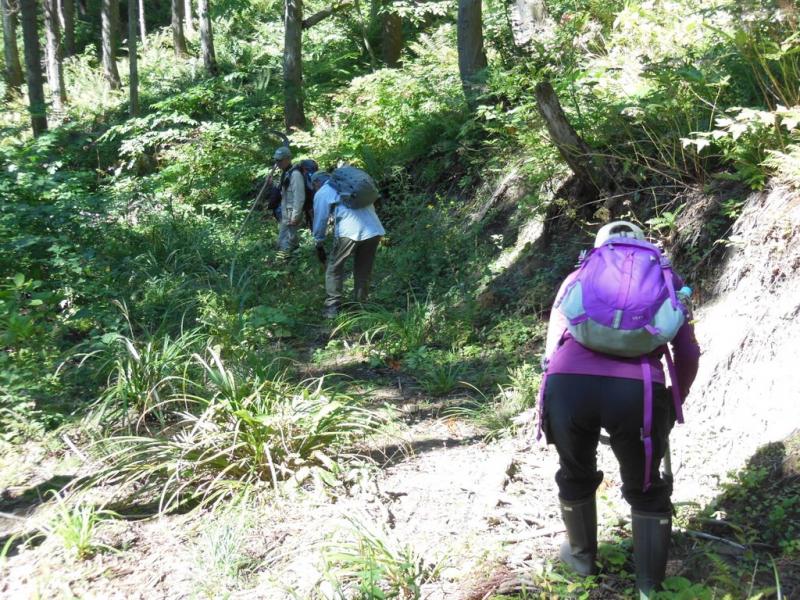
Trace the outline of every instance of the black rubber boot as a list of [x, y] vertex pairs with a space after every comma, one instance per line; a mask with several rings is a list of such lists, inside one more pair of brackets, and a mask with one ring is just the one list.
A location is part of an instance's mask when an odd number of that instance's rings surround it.
[[634, 557], [636, 580], [636, 587], [639, 599], [648, 599], [664, 579], [671, 534], [671, 513], [653, 513], [632, 511], [632, 525]]
[[595, 562], [597, 550], [597, 515], [595, 497], [594, 496], [578, 501], [567, 501], [560, 499], [562, 518], [566, 527], [568, 540], [561, 545], [560, 554], [560, 559], [579, 574], [585, 576], [597, 574]]

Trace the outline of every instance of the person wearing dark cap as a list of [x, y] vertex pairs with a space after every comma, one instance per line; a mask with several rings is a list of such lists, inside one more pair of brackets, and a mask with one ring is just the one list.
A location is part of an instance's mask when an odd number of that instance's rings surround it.
[[298, 235], [298, 230], [303, 218], [303, 208], [305, 201], [305, 183], [303, 173], [298, 169], [292, 169], [291, 152], [287, 146], [281, 146], [274, 152], [274, 160], [282, 172], [281, 183], [282, 196], [281, 209], [281, 218], [278, 239], [278, 250], [284, 253], [290, 253], [299, 246]]

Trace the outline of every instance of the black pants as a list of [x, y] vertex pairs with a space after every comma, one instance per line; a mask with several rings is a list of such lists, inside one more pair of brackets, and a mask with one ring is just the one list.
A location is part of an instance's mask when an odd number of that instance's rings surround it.
[[645, 452], [642, 440], [644, 385], [640, 380], [588, 375], [552, 374], [546, 380], [544, 428], [548, 443], [555, 444], [560, 460], [560, 468], [555, 476], [561, 498], [568, 501], [580, 500], [594, 494], [603, 477], [603, 473], [597, 469], [596, 451], [601, 427], [608, 432], [612, 449], [620, 465], [623, 496], [634, 510], [651, 512], [670, 512], [672, 485], [661, 477], [659, 467], [664, 454], [669, 433], [675, 420], [670, 394], [662, 384], [653, 383], [653, 419], [652, 423], [653, 461], [651, 467], [651, 487], [644, 493]]

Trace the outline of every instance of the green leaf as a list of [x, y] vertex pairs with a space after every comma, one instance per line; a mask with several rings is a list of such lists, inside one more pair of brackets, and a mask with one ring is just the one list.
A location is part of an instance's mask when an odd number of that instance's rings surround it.
[[13, 280], [15, 287], [20, 287], [24, 284], [25, 280], [25, 276], [22, 273], [18, 273], [14, 275]]
[[118, 333], [114, 332], [110, 332], [102, 335], [100, 339], [102, 343], [109, 345], [115, 342], [119, 337]]

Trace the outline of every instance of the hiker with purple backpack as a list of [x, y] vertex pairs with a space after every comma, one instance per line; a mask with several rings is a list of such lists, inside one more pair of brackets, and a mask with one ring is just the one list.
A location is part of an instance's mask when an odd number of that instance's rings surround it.
[[[582, 575], [596, 574], [597, 530], [595, 493], [604, 476], [597, 468], [596, 451], [602, 427], [607, 431], [612, 449], [620, 465], [622, 493], [631, 508], [636, 587], [640, 598], [648, 598], [664, 579], [671, 529], [671, 475], [663, 478], [658, 469], [667, 449], [669, 433], [675, 421], [683, 422], [681, 406], [696, 375], [700, 353], [687, 306], [689, 290], [672, 270], [669, 262], [655, 246], [644, 240], [643, 230], [631, 223], [618, 220], [599, 229], [593, 250], [582, 254], [579, 266], [562, 284], [551, 313], [544, 359], [545, 374], [540, 393], [540, 424], [548, 442], [556, 446], [561, 464], [556, 476], [562, 515], [568, 538], [559, 551], [561, 560]], [[668, 389], [660, 358], [665, 357], [672, 387]]]

